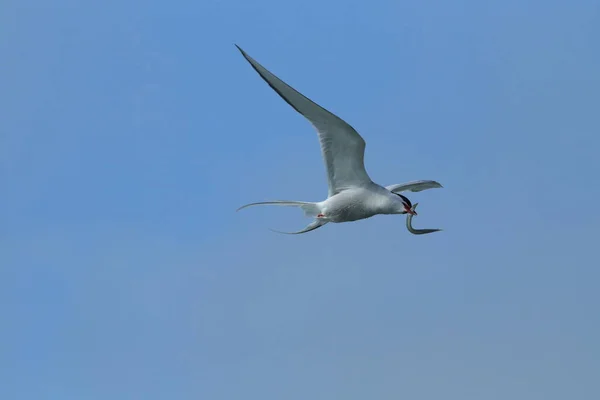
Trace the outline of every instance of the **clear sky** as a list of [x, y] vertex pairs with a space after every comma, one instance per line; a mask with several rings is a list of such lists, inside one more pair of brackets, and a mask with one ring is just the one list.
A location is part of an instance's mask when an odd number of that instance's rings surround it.
[[[0, 12], [0, 399], [15, 399], [402, 400], [600, 399], [599, 185], [600, 115], [600, 3], [596, 0], [421, 1], [261, 0], [142, 1], [4, 0]], [[327, 190], [324, 170], [314, 129], [261, 80], [235, 48], [234, 43], [297, 89], [351, 123], [367, 140], [366, 165], [371, 178], [384, 185], [418, 179], [438, 179], [446, 188], [408, 195], [420, 204], [416, 227], [445, 229], [442, 233], [415, 237], [406, 232], [404, 216], [382, 216], [354, 223], [332, 224], [302, 236], [277, 235], [266, 228], [295, 231], [308, 223], [298, 209], [260, 208], [234, 212], [243, 203], [273, 199], [324, 200]]]

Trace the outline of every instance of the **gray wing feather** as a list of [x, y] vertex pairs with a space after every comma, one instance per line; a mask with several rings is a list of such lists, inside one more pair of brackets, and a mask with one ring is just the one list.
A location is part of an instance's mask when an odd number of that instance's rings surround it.
[[236, 45], [242, 54], [260, 76], [292, 107], [311, 122], [318, 132], [321, 149], [327, 171], [329, 191], [329, 197], [349, 188], [363, 186], [371, 182], [364, 166], [364, 158], [365, 142], [355, 129], [343, 120], [306, 97], [284, 82], [265, 68]]
[[443, 186], [439, 183], [435, 181], [429, 180], [421, 180], [417, 181], [413, 181], [405, 183], [386, 186], [388, 190], [395, 193], [399, 193], [405, 191], [418, 192], [429, 189], [436, 188], [442, 188]]

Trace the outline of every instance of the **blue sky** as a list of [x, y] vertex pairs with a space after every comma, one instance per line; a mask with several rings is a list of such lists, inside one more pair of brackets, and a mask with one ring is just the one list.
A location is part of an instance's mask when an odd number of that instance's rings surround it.
[[[410, 1], [179, 1], [7, 1], [0, 6], [0, 184], [0, 399], [304, 399], [597, 399], [600, 344], [598, 241], [600, 188], [598, 177], [600, 78], [600, 4], [596, 1]], [[236, 44], [297, 89], [351, 123], [367, 140], [366, 165], [371, 178], [384, 185], [418, 179], [438, 179], [446, 188], [409, 195], [420, 204], [416, 227], [443, 227], [445, 232], [419, 237], [407, 233], [402, 216], [385, 216], [348, 224], [332, 224], [303, 236], [276, 235], [266, 228], [295, 230], [308, 223], [299, 210], [263, 208], [234, 212], [243, 203], [277, 198], [318, 201], [328, 193], [315, 131], [260, 79], [232, 45]]]

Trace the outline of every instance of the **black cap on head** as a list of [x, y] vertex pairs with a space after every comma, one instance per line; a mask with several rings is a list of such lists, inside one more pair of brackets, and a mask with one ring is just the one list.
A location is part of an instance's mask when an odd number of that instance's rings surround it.
[[412, 204], [410, 200], [406, 197], [398, 193], [394, 193], [397, 195], [403, 199], [403, 200], [410, 209], [412, 209]]

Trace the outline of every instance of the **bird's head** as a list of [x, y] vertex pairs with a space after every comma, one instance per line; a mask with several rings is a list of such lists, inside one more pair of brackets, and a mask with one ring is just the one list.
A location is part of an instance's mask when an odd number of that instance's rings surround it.
[[406, 214], [417, 215], [417, 214], [410, 200], [406, 197], [398, 193], [394, 193], [401, 198], [402, 205], [402, 209], [401, 214]]

